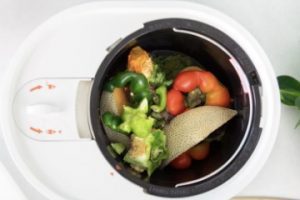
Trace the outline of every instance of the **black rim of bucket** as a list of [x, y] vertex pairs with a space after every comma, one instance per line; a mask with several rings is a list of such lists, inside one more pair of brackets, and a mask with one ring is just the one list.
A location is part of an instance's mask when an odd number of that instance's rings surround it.
[[[118, 170], [121, 175], [127, 179], [144, 188], [145, 192], [158, 196], [173, 197], [181, 197], [199, 194], [213, 189], [225, 182], [238, 172], [251, 156], [259, 140], [262, 129], [259, 127], [261, 115], [261, 103], [259, 89], [260, 85], [260, 81], [254, 65], [248, 56], [240, 46], [230, 37], [221, 31], [207, 24], [193, 20], [176, 18], [166, 18], [145, 23], [144, 27], [131, 34], [125, 38], [110, 51], [101, 64], [97, 72], [93, 83], [90, 102], [90, 116], [91, 124], [95, 137], [95, 139], [102, 153], [109, 163]], [[228, 50], [239, 63], [248, 79], [251, 89], [253, 105], [253, 114], [251, 119], [249, 132], [244, 144], [236, 156], [229, 165], [220, 172], [205, 180], [191, 185], [180, 187], [174, 187], [158, 186], [142, 180], [134, 176], [126, 170], [122, 170], [122, 166], [110, 154], [107, 148], [108, 141], [104, 133], [104, 130], [100, 122], [99, 110], [100, 94], [102, 90], [105, 74], [107, 73], [109, 64], [129, 42], [145, 34], [147, 34], [157, 30], [165, 29], [168, 28], [175, 28], [187, 30], [203, 35], [219, 43], [227, 50]]]

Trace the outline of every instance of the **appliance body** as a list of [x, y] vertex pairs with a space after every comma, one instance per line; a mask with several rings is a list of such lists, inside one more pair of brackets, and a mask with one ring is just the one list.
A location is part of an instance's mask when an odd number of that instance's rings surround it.
[[[108, 52], [105, 50], [121, 37], [125, 36], [138, 29], [147, 21], [164, 18], [185, 18], [195, 20], [216, 27], [234, 39], [246, 53], [253, 63], [261, 80], [262, 87], [261, 96], [262, 107], [260, 123], [262, 130], [260, 138], [252, 155], [241, 169], [231, 178], [214, 189], [190, 198], [218, 199], [222, 198], [227, 199], [233, 196], [251, 181], [263, 165], [270, 152], [275, 140], [279, 118], [279, 95], [275, 78], [271, 65], [263, 51], [251, 35], [231, 19], [212, 9], [196, 4], [188, 2], [133, 2], [103, 2], [86, 4], [69, 9], [51, 18], [35, 30], [22, 45], [12, 61], [8, 72], [3, 81], [1, 93], [4, 98], [1, 104], [1, 127], [10, 153], [18, 168], [29, 182], [40, 192], [50, 199], [97, 199], [102, 196], [108, 197], [113, 199], [124, 196], [134, 198], [153, 199], [152, 195], [146, 195], [141, 188], [119, 175], [116, 171], [106, 160], [99, 150], [93, 136], [85, 133], [91, 127], [77, 124], [88, 119], [78, 119], [74, 113], [85, 112], [89, 109], [78, 110], [76, 102], [87, 103], [89, 99], [78, 97], [78, 84], [82, 85], [83, 91], [87, 91], [90, 87], [86, 82], [92, 81], [100, 64]], [[39, 98], [39, 92], [47, 93], [57, 91], [45, 99], [46, 103], [35, 106], [35, 100]], [[18, 112], [19, 108], [26, 109], [34, 117], [32, 121], [28, 120], [28, 116]], [[44, 115], [51, 113], [51, 129], [44, 122]], [[24, 108], [22, 100], [25, 96], [29, 104], [34, 106]], [[22, 90], [26, 91], [23, 96], [17, 97]], [[69, 80], [68, 88], [62, 80]], [[33, 122], [38, 124], [42, 127], [34, 127]]]

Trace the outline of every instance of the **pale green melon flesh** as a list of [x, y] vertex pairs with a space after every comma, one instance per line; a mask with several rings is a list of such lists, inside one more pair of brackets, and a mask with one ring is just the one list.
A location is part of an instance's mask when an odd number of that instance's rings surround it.
[[206, 138], [211, 133], [231, 119], [237, 114], [237, 111], [230, 109], [222, 107], [214, 106], [201, 106], [185, 112], [177, 116], [166, 126], [164, 130], [167, 136], [167, 144], [169, 152], [169, 156], [163, 165], [166, 165], [178, 156], [197, 144]]
[[114, 114], [118, 115], [118, 111], [116, 106], [115, 105], [116, 103], [113, 97], [113, 93], [111, 92], [103, 91], [100, 99], [100, 110], [101, 114], [105, 113], [106, 112], [110, 112]]
[[[120, 115], [117, 103], [117, 101], [114, 96], [113, 93], [105, 91], [103, 91], [101, 96], [100, 103], [100, 113], [101, 115], [106, 112], [110, 112], [116, 115]], [[129, 147], [130, 141], [129, 137], [121, 133], [119, 133], [110, 129], [110, 128], [104, 126], [105, 131], [108, 138], [111, 142], [118, 142], [123, 144], [127, 147]]]

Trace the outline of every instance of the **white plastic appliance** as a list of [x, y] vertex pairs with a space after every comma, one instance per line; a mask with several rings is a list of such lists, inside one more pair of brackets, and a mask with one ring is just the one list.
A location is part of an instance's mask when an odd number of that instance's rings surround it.
[[275, 140], [280, 113], [279, 108], [279, 96], [275, 77], [270, 62], [261, 48], [249, 33], [231, 19], [215, 10], [190, 2], [171, 2], [163, 1], [155, 2], [114, 1], [84, 4], [59, 13], [44, 23], [33, 32], [22, 45], [12, 61], [8, 72], [3, 81], [1, 93], [3, 98], [1, 102], [1, 127], [10, 153], [18, 168], [27, 180], [41, 193], [50, 199], [98, 199], [102, 197], [113, 199], [126, 197], [133, 198], [151, 199], [155, 197], [145, 194], [141, 188], [122, 177], [107, 162], [100, 152], [91, 134], [87, 134], [89, 127], [84, 124], [87, 119], [76, 117], [75, 112], [86, 112], [87, 108], [76, 106], [78, 102], [85, 102], [89, 100], [77, 95], [79, 90], [88, 92], [89, 86], [88, 82], [93, 78], [109, 47], [117, 40], [140, 28], [144, 22], [164, 18], [187, 18], [202, 22], [218, 28], [235, 40], [243, 49], [253, 62], [260, 77], [263, 88], [261, 99], [262, 103], [262, 113], [261, 126], [263, 131], [254, 152], [242, 169], [229, 180], [213, 190], [188, 198], [193, 199], [228, 199], [236, 194], [253, 179], [263, 165], [270, 152]]

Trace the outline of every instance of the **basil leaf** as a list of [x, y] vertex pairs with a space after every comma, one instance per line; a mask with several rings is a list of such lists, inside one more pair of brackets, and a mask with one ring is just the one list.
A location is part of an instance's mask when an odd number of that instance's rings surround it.
[[298, 99], [296, 103], [296, 100], [299, 96], [300, 98], [300, 82], [292, 77], [284, 75], [285, 76], [281, 76], [277, 77], [277, 78], [279, 85], [281, 98], [281, 102], [284, 104], [291, 106], [295, 106], [299, 107]]

